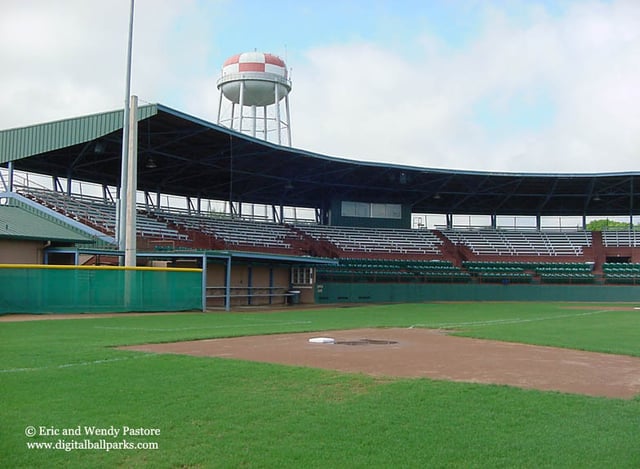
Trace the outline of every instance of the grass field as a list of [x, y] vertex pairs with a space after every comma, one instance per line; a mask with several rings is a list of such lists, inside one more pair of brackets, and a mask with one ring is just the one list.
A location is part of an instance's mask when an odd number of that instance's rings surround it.
[[[3, 395], [0, 413], [0, 467], [154, 467], [379, 468], [403, 467], [513, 467], [640, 468], [640, 398], [622, 400], [526, 390], [502, 386], [455, 383], [425, 379], [385, 379], [313, 369], [213, 358], [138, 353], [113, 349], [119, 345], [245, 335], [368, 327], [407, 326], [448, 328], [469, 336], [640, 356], [640, 311], [620, 311], [609, 305], [530, 303], [465, 303], [388, 305], [262, 313], [226, 313], [153, 315], [0, 323], [0, 389]], [[157, 444], [158, 449], [63, 449], [86, 439], [97, 445], [109, 443]], [[122, 435], [123, 428], [159, 429], [160, 435]], [[87, 435], [94, 428], [121, 430], [118, 436]], [[33, 443], [52, 443], [61, 449], [27, 448]]]

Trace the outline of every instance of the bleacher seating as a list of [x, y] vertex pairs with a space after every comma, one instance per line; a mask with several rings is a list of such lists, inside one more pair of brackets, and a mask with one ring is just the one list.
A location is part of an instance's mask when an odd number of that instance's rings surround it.
[[184, 229], [199, 231], [223, 241], [228, 249], [239, 249], [243, 247], [269, 248], [292, 249], [290, 240], [298, 237], [289, 227], [280, 224], [239, 219], [226, 217], [161, 211], [155, 211], [156, 216]]
[[346, 253], [357, 256], [358, 253], [391, 254], [440, 255], [442, 242], [434, 233], [428, 230], [397, 229], [387, 228], [345, 227], [330, 226], [307, 224], [300, 224], [295, 227], [315, 240], [325, 239]]
[[640, 231], [616, 230], [610, 230], [608, 231], [602, 231], [603, 245], [606, 247], [640, 247]]
[[586, 231], [572, 231], [568, 232], [554, 231], [526, 231], [487, 229], [470, 229], [466, 230], [454, 229], [442, 229], [442, 233], [454, 244], [461, 244], [467, 246], [475, 255], [508, 256], [582, 256], [584, 246], [591, 246], [592, 240], [591, 233]]
[[[70, 196], [59, 192], [42, 189], [29, 188], [24, 195], [68, 217], [89, 225], [107, 234], [115, 235], [116, 223], [116, 204], [96, 197], [76, 195]], [[156, 239], [177, 240], [187, 241], [187, 236], [178, 232], [176, 229], [168, 227], [166, 223], [161, 222], [138, 211], [136, 218], [136, 230], [138, 236]]]

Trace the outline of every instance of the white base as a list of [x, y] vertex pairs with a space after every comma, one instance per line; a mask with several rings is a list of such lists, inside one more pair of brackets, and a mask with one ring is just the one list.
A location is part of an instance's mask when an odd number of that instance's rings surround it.
[[327, 344], [333, 344], [335, 343], [335, 339], [327, 337], [314, 337], [316, 338], [311, 338], [308, 340], [310, 343]]

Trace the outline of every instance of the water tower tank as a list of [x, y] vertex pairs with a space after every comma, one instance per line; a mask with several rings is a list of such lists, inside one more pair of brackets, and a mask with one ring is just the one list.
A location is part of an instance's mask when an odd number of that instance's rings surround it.
[[256, 52], [249, 52], [235, 55], [225, 61], [222, 70], [222, 77], [218, 80], [218, 85], [225, 97], [236, 104], [240, 104], [240, 91], [242, 83], [244, 83], [244, 104], [248, 106], [254, 105], [263, 106], [272, 104], [288, 95], [292, 85], [288, 79], [285, 62], [280, 58], [271, 54]]
[[[277, 143], [282, 143], [281, 133], [285, 130], [288, 137], [288, 144], [291, 145], [291, 140], [289, 126], [289, 111], [288, 96], [291, 89], [285, 62], [279, 57], [273, 54], [258, 52], [246, 52], [229, 57], [223, 64], [221, 76], [217, 82], [217, 86], [220, 92], [220, 100], [218, 112], [218, 123], [254, 136], [263, 136], [266, 141], [270, 132], [277, 134]], [[231, 115], [224, 117], [222, 110], [223, 96], [231, 103]], [[280, 107], [281, 100], [285, 102], [286, 112], [283, 119]], [[236, 106], [239, 106], [239, 112], [236, 112]], [[249, 108], [250, 112], [246, 112], [245, 108]]]

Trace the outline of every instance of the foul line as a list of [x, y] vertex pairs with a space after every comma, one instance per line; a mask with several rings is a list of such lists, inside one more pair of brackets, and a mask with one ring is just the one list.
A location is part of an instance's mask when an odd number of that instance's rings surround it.
[[541, 317], [533, 318], [521, 318], [503, 319], [483, 321], [477, 321], [453, 323], [431, 324], [415, 324], [410, 326], [409, 328], [419, 327], [430, 328], [446, 328], [468, 326], [486, 326], [506, 324], [512, 324], [541, 321], [577, 317], [581, 317], [604, 313], [609, 312], [613, 312], [613, 310], [599, 310], [590, 312]]
[[8, 373], [23, 372], [40, 371], [52, 369], [62, 369], [81, 366], [85, 366], [108, 363], [141, 358], [148, 358], [157, 354], [142, 354], [134, 356], [118, 358], [97, 360], [82, 362], [57, 365], [44, 367], [26, 368], [22, 368], [0, 369], [0, 373]]

